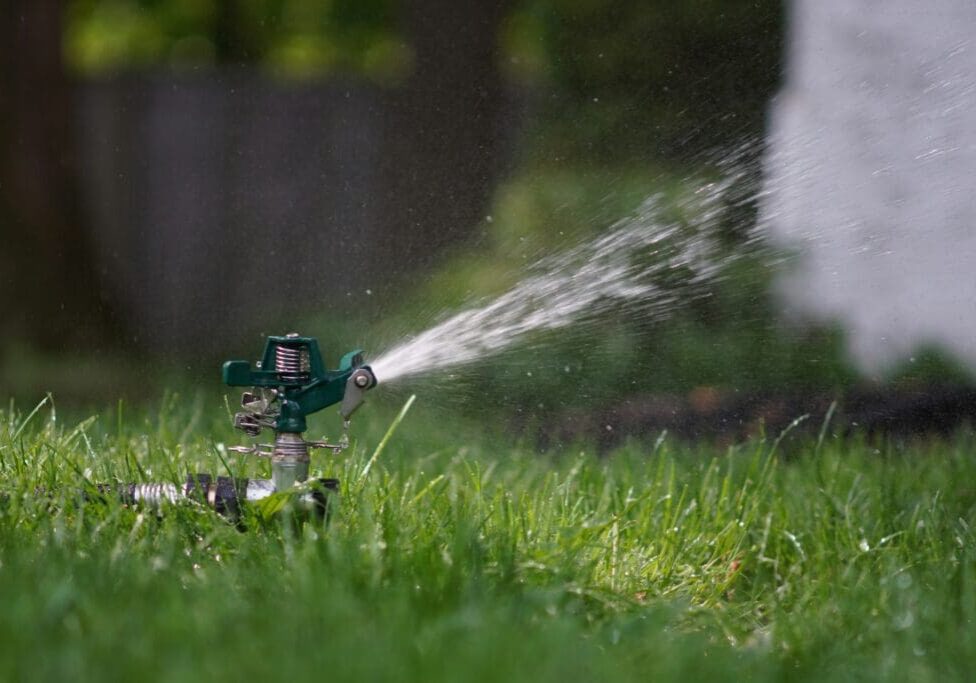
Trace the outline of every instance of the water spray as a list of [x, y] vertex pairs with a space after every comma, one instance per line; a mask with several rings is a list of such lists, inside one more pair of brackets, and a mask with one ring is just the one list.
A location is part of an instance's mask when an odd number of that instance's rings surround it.
[[[474, 363], [512, 347], [534, 333], [574, 327], [610, 306], [627, 306], [628, 314], [646, 320], [662, 321], [696, 297], [707, 296], [729, 264], [747, 252], [747, 247], [735, 252], [720, 239], [722, 222], [727, 218], [730, 197], [749, 172], [730, 167], [720, 180], [698, 183], [696, 191], [680, 199], [667, 200], [661, 195], [650, 196], [629, 216], [614, 223], [600, 235], [529, 264], [523, 278], [505, 292], [446, 317], [380, 355], [372, 364], [386, 384], [407, 377], [428, 375], [433, 371]], [[668, 207], [675, 208], [680, 218], [669, 217]]]
[[[338, 479], [324, 479], [308, 482], [311, 449], [327, 449], [337, 454], [349, 445], [348, 432], [351, 416], [364, 401], [366, 391], [376, 386], [376, 377], [358, 349], [342, 356], [337, 370], [326, 370], [316, 339], [293, 334], [268, 337], [262, 358], [253, 369], [249, 361], [231, 360], [223, 364], [222, 375], [225, 385], [251, 388], [242, 394], [241, 409], [234, 417], [234, 426], [251, 437], [258, 437], [266, 428], [274, 433], [273, 443], [229, 447], [231, 451], [271, 459], [272, 479], [253, 479], [191, 474], [182, 487], [172, 483], [156, 483], [98, 486], [100, 494], [116, 492], [124, 502], [158, 507], [183, 500], [192, 500], [202, 503], [231, 518], [239, 517], [242, 502], [255, 503], [276, 493], [295, 491], [294, 507], [323, 516], [328, 511], [329, 497], [338, 493]], [[305, 440], [306, 416], [336, 404], [340, 405], [339, 412], [343, 420], [343, 433], [336, 443]]]

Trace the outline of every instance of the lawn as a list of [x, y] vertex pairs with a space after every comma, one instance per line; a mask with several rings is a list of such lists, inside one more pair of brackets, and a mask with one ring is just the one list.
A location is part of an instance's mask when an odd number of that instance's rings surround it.
[[369, 405], [353, 424], [354, 446], [340, 456], [314, 455], [313, 470], [342, 479], [341, 499], [328, 527], [248, 514], [244, 532], [203, 507], [185, 503], [161, 515], [113, 502], [83, 502], [85, 482], [183, 480], [191, 470], [259, 476], [266, 464], [228, 456], [222, 445], [245, 441], [230, 430], [224, 405], [210, 398], [169, 395], [147, 410], [117, 406], [91, 419], [63, 418], [47, 400], [37, 411], [12, 405], [0, 419], [0, 680], [391, 680], [444, 681], [777, 680], [971, 680], [976, 659], [976, 440], [967, 432], [950, 441], [876, 444], [823, 429], [820, 438], [770, 436], [727, 448], [652, 437], [603, 457], [584, 446], [541, 455], [486, 426], [461, 422], [418, 401], [380, 452], [375, 451], [400, 405]]

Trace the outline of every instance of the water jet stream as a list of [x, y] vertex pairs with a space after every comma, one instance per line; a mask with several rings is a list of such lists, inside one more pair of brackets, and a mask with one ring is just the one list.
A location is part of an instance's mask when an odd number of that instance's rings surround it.
[[728, 212], [727, 192], [741, 177], [733, 172], [718, 182], [704, 182], [683, 201], [666, 203], [660, 195], [650, 197], [630, 216], [612, 225], [605, 233], [558, 254], [541, 258], [529, 267], [526, 278], [496, 298], [480, 301], [382, 353], [371, 365], [381, 383], [475, 362], [513, 346], [533, 332], [563, 328], [612, 306], [626, 306], [628, 313], [652, 320], [663, 319], [689, 299], [708, 294], [708, 283], [714, 283], [722, 270], [736, 255], [716, 236], [722, 220]]

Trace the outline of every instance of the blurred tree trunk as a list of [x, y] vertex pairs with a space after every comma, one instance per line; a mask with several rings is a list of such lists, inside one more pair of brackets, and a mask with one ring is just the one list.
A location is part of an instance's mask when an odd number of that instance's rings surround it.
[[449, 247], [470, 240], [478, 223], [484, 219], [486, 207], [498, 175], [502, 148], [501, 119], [506, 97], [498, 62], [498, 34], [508, 3], [489, 0], [406, 0], [401, 9], [401, 24], [414, 52], [413, 71], [405, 87], [397, 93], [387, 142], [386, 187], [389, 193], [383, 202], [384, 244], [379, 245], [378, 264], [388, 276], [415, 272], [428, 266]]
[[64, 70], [61, 50], [63, 1], [57, 0], [4, 0], [0, 5], [0, 173], [0, 229], [4, 238], [0, 257], [0, 299], [7, 314], [0, 318], [0, 328], [7, 334], [25, 335], [43, 347], [53, 348], [98, 339], [104, 331], [105, 317], [87, 238], [78, 210], [73, 132], [73, 92]]

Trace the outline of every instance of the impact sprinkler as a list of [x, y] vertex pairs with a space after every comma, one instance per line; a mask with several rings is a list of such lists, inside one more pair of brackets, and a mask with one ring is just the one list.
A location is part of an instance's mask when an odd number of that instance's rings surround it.
[[[285, 336], [268, 336], [262, 358], [253, 369], [248, 361], [232, 360], [224, 363], [222, 373], [224, 384], [252, 389], [243, 393], [241, 404], [243, 410], [234, 416], [234, 426], [254, 438], [267, 428], [274, 432], [274, 443], [268, 444], [229, 447], [231, 451], [271, 458], [272, 479], [214, 478], [207, 474], [192, 474], [181, 488], [171, 483], [156, 483], [124, 486], [119, 493], [124, 501], [154, 506], [183, 499], [191, 499], [206, 503], [223, 514], [236, 519], [240, 511], [240, 501], [255, 502], [279, 492], [285, 492], [308, 480], [311, 448], [325, 448], [337, 453], [348, 446], [348, 428], [351, 415], [363, 403], [365, 392], [376, 385], [376, 378], [358, 350], [342, 356], [337, 370], [326, 370], [316, 339], [292, 333]], [[340, 404], [339, 412], [343, 420], [343, 433], [337, 444], [321, 441], [309, 441], [304, 438], [307, 416], [335, 404]], [[296, 495], [295, 506], [324, 515], [328, 505], [328, 493], [338, 492], [338, 480], [320, 478], [318, 485]], [[104, 494], [115, 487], [99, 487]]]
[[[282, 491], [307, 480], [310, 460], [309, 448], [326, 448], [338, 453], [348, 445], [348, 426], [351, 415], [363, 402], [366, 391], [376, 385], [376, 380], [369, 366], [364, 365], [361, 351], [351, 351], [341, 358], [337, 371], [325, 370], [316, 339], [292, 333], [283, 337], [268, 337], [263, 357], [253, 371], [248, 361], [227, 361], [223, 367], [223, 381], [229, 386], [249, 386], [255, 389], [243, 393], [241, 403], [243, 410], [235, 415], [234, 426], [251, 436], [258, 436], [264, 428], [273, 430], [275, 437], [273, 444], [246, 447], [230, 447], [237, 452], [270, 457], [272, 466], [272, 483], [276, 491]], [[337, 444], [305, 440], [306, 416], [340, 402], [339, 412], [343, 419], [343, 435]]]

